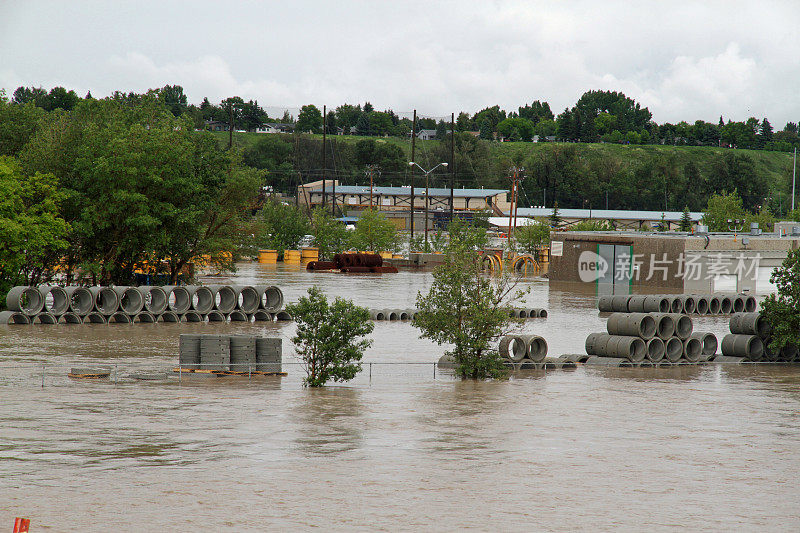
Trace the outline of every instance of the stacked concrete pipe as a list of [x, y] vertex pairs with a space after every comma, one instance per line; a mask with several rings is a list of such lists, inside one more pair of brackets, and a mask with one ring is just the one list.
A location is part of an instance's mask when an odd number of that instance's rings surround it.
[[755, 312], [757, 305], [755, 298], [750, 295], [727, 293], [715, 293], [711, 294], [655, 295], [627, 295], [601, 296], [598, 300], [598, 308], [600, 312], [637, 312], [641, 313], [656, 312], [695, 315], [725, 315], [735, 312]]
[[498, 349], [501, 360], [507, 363], [521, 364], [523, 368], [539, 365], [544, 362], [547, 355], [548, 348], [546, 340], [542, 337], [537, 335], [506, 335], [501, 338]]
[[413, 320], [416, 315], [417, 311], [416, 309], [371, 309], [369, 312], [371, 320], [378, 321], [408, 321]]
[[[769, 345], [771, 341], [772, 327], [760, 312], [738, 312], [730, 316], [729, 327], [731, 333], [723, 338], [721, 345], [723, 356], [741, 358], [753, 362], [765, 360], [776, 361], [781, 357], [780, 353], [774, 355]], [[737, 306], [734, 301], [734, 308], [746, 308], [747, 302], [743, 301]]]
[[181, 334], [179, 340], [179, 364], [182, 369], [199, 370], [232, 371], [246, 373], [255, 371], [266, 372], [280, 372], [282, 363], [281, 344], [281, 339], [260, 337], [252, 335], [231, 335]]

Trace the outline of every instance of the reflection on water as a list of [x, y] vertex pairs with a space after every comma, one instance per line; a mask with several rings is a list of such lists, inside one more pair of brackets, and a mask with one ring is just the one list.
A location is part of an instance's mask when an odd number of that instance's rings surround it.
[[[793, 491], [800, 474], [800, 369], [793, 366], [720, 366], [653, 368], [579, 368], [574, 370], [518, 371], [504, 381], [462, 382], [432, 367], [445, 348], [421, 339], [408, 323], [377, 323], [366, 362], [427, 362], [423, 365], [376, 365], [346, 385], [317, 390], [302, 388], [302, 369], [287, 363], [288, 377], [171, 376], [167, 380], [140, 382], [129, 378], [134, 371], [170, 371], [176, 360], [179, 333], [248, 332], [284, 338], [284, 359], [292, 364], [291, 323], [273, 324], [172, 324], [0, 327], [0, 525], [18, 516], [31, 516], [34, 530], [137, 531], [158, 528], [173, 531], [244, 530], [508, 530], [794, 530], [800, 527]], [[409, 272], [384, 276], [309, 273], [298, 268], [246, 264], [230, 280], [281, 285], [289, 301], [296, 300], [311, 283], [373, 308], [412, 308], [417, 292], [430, 285], [430, 274]], [[525, 304], [550, 309], [548, 320], [527, 320], [522, 331], [544, 335], [553, 354], [581, 352], [586, 334], [604, 329], [592, 292], [575, 292], [534, 279]], [[70, 365], [111, 366], [117, 379], [89, 381], [66, 378]], [[706, 317], [695, 320], [695, 329], [722, 335], [727, 329], [726, 319]]]

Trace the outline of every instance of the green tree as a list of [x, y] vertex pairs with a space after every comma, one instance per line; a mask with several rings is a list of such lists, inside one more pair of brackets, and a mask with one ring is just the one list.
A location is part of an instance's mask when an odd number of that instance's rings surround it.
[[800, 346], [800, 249], [796, 249], [789, 252], [782, 265], [774, 270], [770, 278], [771, 283], [775, 284], [778, 290], [777, 294], [771, 294], [761, 303], [762, 313], [771, 325], [773, 338], [770, 348], [777, 353], [787, 345]]
[[538, 223], [517, 227], [514, 231], [515, 246], [519, 251], [530, 254], [534, 254], [538, 252], [540, 247], [549, 245], [550, 241], [550, 228], [548, 224], [537, 222]]
[[310, 230], [310, 225], [307, 217], [302, 213], [298, 207], [292, 204], [287, 205], [282, 203], [275, 197], [270, 197], [265, 203], [262, 209], [258, 235], [256, 237], [258, 245], [277, 250], [280, 255], [283, 251], [297, 249], [302, 239]]
[[474, 233], [485, 233], [482, 228], [458, 228], [463, 224], [455, 220], [450, 227], [450, 240], [444, 252], [444, 263], [434, 269], [432, 284], [427, 294], [417, 293], [417, 306], [419, 310], [414, 319], [414, 326], [420, 329], [422, 337], [431, 339], [438, 344], [450, 344], [454, 347], [445, 354], [453, 357], [458, 375], [464, 379], [482, 379], [501, 376], [504, 372], [498, 353], [491, 349], [491, 343], [507, 332], [511, 322], [507, 308], [522, 296], [509, 276], [504, 273], [500, 277], [490, 278], [481, 273], [481, 257], [473, 246], [482, 239]]
[[314, 133], [321, 133], [323, 123], [321, 111], [315, 106], [310, 104], [302, 107], [298, 115], [296, 125], [296, 131], [303, 133], [307, 132]]
[[186, 109], [187, 103], [187, 98], [181, 85], [171, 85], [167, 84], [158, 91], [159, 98], [167, 107], [172, 113], [176, 117], [180, 116]]
[[313, 210], [311, 218], [311, 231], [314, 246], [318, 248], [320, 259], [331, 259], [334, 254], [341, 252], [350, 248], [350, 243], [351, 237], [348, 231], [341, 221], [336, 220], [325, 207], [318, 207]]
[[691, 232], [692, 228], [692, 222], [688, 206], [685, 206], [683, 212], [680, 222], [679, 231], [686, 232]]
[[561, 223], [561, 219], [559, 213], [558, 203], [557, 200], [554, 204], [552, 213], [549, 217], [549, 221], [552, 228], [558, 228]]
[[722, 232], [729, 231], [730, 228], [727, 220], [745, 220], [747, 213], [743, 207], [741, 199], [736, 191], [728, 194], [724, 192], [720, 194], [716, 194], [709, 198], [707, 207], [702, 218], [703, 224], [707, 225], [712, 232]]
[[35, 133], [45, 115], [43, 110], [32, 103], [18, 104], [12, 104], [0, 92], [0, 155], [16, 155]]
[[479, 129], [479, 135], [480, 139], [487, 140], [493, 140], [493, 136], [491, 124], [488, 119], [485, 119], [480, 122]]
[[356, 248], [360, 250], [379, 252], [380, 251], [393, 251], [397, 249], [398, 243], [397, 232], [395, 226], [390, 222], [386, 218], [383, 214], [373, 209], [366, 209], [361, 214], [356, 224], [355, 230], [353, 234], [353, 243]]
[[532, 139], [534, 128], [533, 123], [528, 119], [517, 117], [510, 118], [507, 118], [499, 123], [497, 124], [497, 132], [507, 139], [514, 141], [519, 141], [530, 142]]
[[312, 387], [322, 387], [330, 380], [337, 382], [350, 381], [362, 370], [360, 362], [364, 352], [373, 342], [363, 338], [374, 330], [374, 323], [370, 321], [368, 310], [354, 305], [351, 301], [336, 297], [332, 305], [318, 287], [314, 286], [307, 290], [307, 296], [301, 297], [297, 303], [288, 305], [286, 309], [295, 321], [297, 329], [292, 341], [306, 373], [303, 384]]

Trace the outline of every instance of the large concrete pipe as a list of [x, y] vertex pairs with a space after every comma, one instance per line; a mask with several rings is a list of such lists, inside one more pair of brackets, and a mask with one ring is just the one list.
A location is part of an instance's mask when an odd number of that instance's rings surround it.
[[596, 366], [626, 367], [631, 367], [636, 366], [630, 360], [621, 358], [604, 357], [596, 356], [590, 356], [584, 363], [585, 365]]
[[51, 313], [44, 311], [39, 313], [31, 318], [31, 324], [40, 324], [53, 325], [58, 323], [57, 317]]
[[143, 311], [132, 317], [132, 322], [137, 323], [155, 323], [157, 319], [155, 315], [147, 311]]
[[620, 357], [625, 358], [633, 362], [638, 362], [644, 359], [646, 355], [647, 349], [645, 341], [638, 337], [626, 336], [612, 336], [606, 347], [607, 352], [605, 356], [614, 357]]
[[693, 331], [693, 322], [688, 316], [681, 314], [669, 314], [673, 321], [674, 325], [674, 335], [683, 340], [689, 338]]
[[284, 299], [282, 291], [278, 287], [272, 286], [257, 286], [256, 289], [260, 296], [260, 308], [274, 314], [281, 310], [284, 304]]
[[506, 335], [501, 338], [499, 345], [499, 351], [501, 358], [509, 360], [513, 362], [521, 362], [526, 356], [528, 351], [527, 336], [523, 335]]
[[230, 369], [234, 371], [244, 372], [256, 370], [256, 338], [252, 335], [232, 335], [230, 338]]
[[612, 312], [612, 304], [613, 296], [601, 296], [598, 300], [598, 310], [601, 312]]
[[69, 298], [65, 289], [59, 286], [49, 285], [41, 285], [38, 288], [43, 300], [43, 310], [57, 316], [64, 314], [69, 310]]
[[119, 310], [129, 315], [136, 315], [144, 308], [144, 298], [141, 292], [136, 287], [116, 286], [112, 288], [117, 294], [119, 301]]
[[682, 313], [689, 314], [694, 314], [696, 310], [696, 302], [693, 296], [689, 295], [685, 295], [680, 297], [682, 304]]
[[107, 324], [107, 318], [104, 314], [97, 311], [92, 311], [85, 316], [83, 323], [86, 324]]
[[772, 330], [771, 326], [763, 316], [757, 312], [751, 313], [735, 313], [731, 315], [729, 322], [730, 332], [736, 334], [757, 335], [762, 338], [768, 337]]
[[227, 318], [225, 314], [215, 310], [210, 311], [206, 317], [209, 322], [226, 322]]
[[247, 314], [239, 310], [235, 310], [228, 314], [229, 321], [234, 322], [249, 322]]
[[630, 298], [630, 295], [618, 295], [612, 297], [611, 308], [612, 306], [612, 312], [621, 312], [623, 313], [628, 312], [628, 302]]
[[714, 295], [719, 299], [720, 303], [720, 314], [731, 314], [733, 309], [733, 298], [729, 295], [722, 293], [715, 293]]
[[58, 322], [60, 324], [82, 324], [83, 320], [81, 316], [76, 313], [71, 312], [67, 312], [59, 317]]
[[176, 313], [172, 311], [166, 311], [159, 315], [158, 314], [159, 321], [163, 323], [180, 323], [180, 316]]
[[86, 287], [72, 286], [67, 286], [65, 289], [69, 302], [69, 310], [83, 317], [84, 317], [94, 309], [94, 298], [91, 292]]
[[709, 307], [708, 305], [708, 314], [715, 315], [720, 314], [721, 306], [721, 302], [719, 298], [713, 295], [708, 298]]
[[190, 323], [200, 323], [205, 321], [204, 315], [203, 315], [198, 312], [193, 310], [189, 310], [181, 316], [183, 322]]
[[545, 360], [547, 355], [548, 347], [546, 340], [542, 336], [531, 335], [527, 340], [528, 349], [527, 352], [527, 357], [535, 363], [539, 363]]
[[689, 338], [695, 338], [701, 343], [702, 347], [702, 355], [710, 356], [716, 354], [718, 347], [718, 341], [715, 335], [711, 333], [706, 333], [698, 332], [692, 334]]
[[37, 314], [43, 309], [44, 303], [44, 298], [37, 288], [25, 286], [14, 286], [8, 293], [6, 299], [7, 310], [19, 312], [28, 316], [32, 316]]
[[605, 354], [606, 347], [611, 335], [604, 333], [590, 333], [585, 340], [585, 350], [588, 355], [600, 355]]
[[185, 286], [190, 296], [190, 309], [200, 314], [204, 315], [210, 312], [214, 307], [214, 293], [207, 287], [199, 285]]
[[386, 314], [386, 310], [382, 310], [372, 309], [374, 310], [370, 310], [370, 316], [371, 320], [380, 321], [385, 320]]
[[709, 302], [707, 296], [697, 296], [695, 302], [696, 306], [695, 307], [695, 313], [701, 315], [705, 315], [709, 313]]
[[647, 349], [646, 358], [650, 361], [657, 362], [663, 359], [665, 354], [665, 344], [663, 340], [658, 337], [653, 337], [647, 341]]
[[742, 295], [738, 295], [733, 298], [733, 312], [738, 313], [745, 312], [745, 297]]
[[547, 318], [548, 316], [548, 311], [545, 309], [538, 309], [538, 313], [537, 317], [542, 318]]
[[757, 302], [755, 297], [751, 295], [745, 296], [744, 307], [744, 312], [756, 312], [757, 308]]
[[696, 338], [690, 337], [683, 341], [683, 356], [687, 361], [692, 362], [698, 362], [702, 354], [703, 346], [700, 340]]
[[177, 314], [182, 314], [189, 310], [191, 303], [190, 295], [186, 288], [181, 286], [164, 286], [162, 288], [166, 294], [167, 298], [167, 309]]
[[230, 340], [229, 336], [223, 335], [200, 335], [200, 364], [201, 368], [209, 370], [228, 370], [230, 365]]
[[756, 361], [760, 360], [764, 351], [763, 341], [756, 335], [735, 334], [729, 334], [724, 337], [721, 344], [721, 351], [724, 356], [744, 357], [752, 361]]
[[119, 297], [112, 287], [93, 286], [88, 289], [92, 293], [94, 304], [94, 309], [98, 312], [106, 316], [110, 316], [119, 310]]
[[786, 362], [790, 362], [795, 361], [800, 353], [797, 346], [793, 344], [786, 344], [780, 351], [778, 355], [778, 360]]
[[683, 312], [683, 298], [680, 296], [674, 296], [670, 298], [670, 312], [674, 314], [678, 314]]
[[683, 354], [683, 342], [679, 338], [675, 337], [671, 337], [665, 340], [665, 352], [664, 359], [672, 363], [679, 361]]
[[656, 325], [656, 335], [661, 339], [665, 340], [673, 336], [675, 332], [675, 322], [670, 313], [651, 313], [651, 315], [655, 321]]
[[225, 285], [209, 285], [208, 287], [212, 292], [214, 296], [214, 309], [223, 313], [228, 314], [235, 310], [237, 302], [237, 296], [235, 291], [231, 286]]
[[645, 312], [645, 303], [648, 296], [642, 295], [634, 295], [629, 297], [628, 304], [628, 312], [637, 313], [641, 313]]
[[654, 319], [651, 315], [643, 313], [614, 313], [607, 319], [607, 330], [610, 335], [637, 336], [645, 340], [652, 338], [656, 333], [656, 323]]
[[131, 324], [131, 319], [129, 315], [121, 311], [118, 311], [112, 315], [108, 316], [108, 324]]
[[144, 307], [147, 311], [156, 315], [162, 313], [167, 309], [168, 303], [168, 299], [166, 291], [162, 287], [156, 286], [141, 286], [137, 289], [143, 294]]
[[280, 311], [275, 314], [275, 320], [279, 322], [288, 321], [292, 321], [293, 319], [291, 315], [286, 311]]
[[395, 321], [400, 320], [400, 310], [396, 309], [392, 309], [388, 311], [388, 320], [391, 321]]
[[261, 301], [261, 295], [258, 290], [251, 286], [233, 286], [236, 297], [236, 308], [247, 314], [253, 314], [260, 307]]
[[257, 322], [271, 322], [274, 320], [274, 316], [270, 313], [266, 311], [260, 309], [252, 314], [252, 321]]
[[279, 338], [272, 338], [256, 337], [256, 370], [264, 372], [280, 372], [282, 360], [282, 340]]
[[401, 321], [407, 321], [411, 319], [411, 313], [407, 310], [400, 310], [399, 312]]
[[671, 302], [670, 298], [660, 295], [652, 295], [646, 297], [643, 306], [644, 312], [655, 313], [669, 313], [671, 309]]

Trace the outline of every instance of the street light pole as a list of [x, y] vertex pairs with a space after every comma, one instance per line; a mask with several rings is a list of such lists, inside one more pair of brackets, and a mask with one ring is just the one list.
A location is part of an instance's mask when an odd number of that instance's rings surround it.
[[429, 200], [429, 175], [435, 170], [440, 167], [447, 167], [449, 163], [443, 162], [438, 164], [427, 171], [414, 161], [410, 161], [409, 166], [418, 168], [424, 173], [426, 186], [425, 205], [425, 227], [424, 231], [426, 248], [427, 248], [428, 238], [428, 222]]

